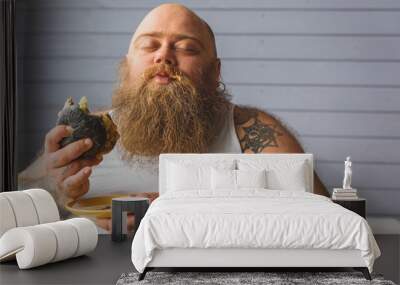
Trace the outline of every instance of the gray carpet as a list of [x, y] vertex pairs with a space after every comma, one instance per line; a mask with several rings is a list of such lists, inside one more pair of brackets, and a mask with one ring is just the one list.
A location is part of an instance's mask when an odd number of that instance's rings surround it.
[[381, 275], [372, 275], [373, 281], [366, 280], [360, 272], [153, 272], [149, 271], [143, 281], [137, 281], [139, 273], [134, 273], [122, 274], [116, 285], [151, 284], [155, 284], [159, 285], [168, 284], [176, 285], [191, 284], [211, 284], [215, 285], [220, 284], [226, 285], [241, 284], [253, 284], [282, 285], [313, 284], [341, 285], [352, 284], [396, 285], [392, 281], [384, 280]]

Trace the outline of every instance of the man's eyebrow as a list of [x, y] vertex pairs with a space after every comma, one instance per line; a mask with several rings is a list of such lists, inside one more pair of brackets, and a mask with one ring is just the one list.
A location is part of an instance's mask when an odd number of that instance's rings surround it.
[[[185, 34], [172, 34], [172, 36], [178, 40], [189, 39], [194, 41], [198, 43], [203, 49], [205, 48], [202, 42], [197, 38], [193, 36]], [[135, 43], [140, 39], [144, 37], [153, 37], [160, 38], [164, 36], [165, 34], [161, 32], [152, 32], [148, 33], [144, 33], [140, 35], [135, 39]]]

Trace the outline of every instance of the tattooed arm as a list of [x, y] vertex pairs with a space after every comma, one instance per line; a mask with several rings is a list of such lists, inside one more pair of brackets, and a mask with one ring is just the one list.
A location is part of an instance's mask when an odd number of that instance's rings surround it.
[[[252, 108], [235, 106], [234, 113], [235, 128], [243, 153], [304, 153], [303, 149], [295, 137], [276, 119], [262, 111]], [[326, 196], [330, 195], [315, 172], [314, 171], [314, 193]]]

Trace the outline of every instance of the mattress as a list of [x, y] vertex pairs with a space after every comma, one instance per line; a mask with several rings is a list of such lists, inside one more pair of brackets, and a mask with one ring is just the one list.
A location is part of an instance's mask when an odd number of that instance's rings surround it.
[[132, 243], [132, 261], [136, 269], [141, 273], [152, 259], [156, 249], [181, 248], [197, 248], [201, 249], [214, 248], [279, 249], [306, 249], [359, 250], [366, 266], [372, 272], [374, 260], [379, 257], [380, 252], [368, 223], [360, 216], [334, 203], [328, 198], [307, 192], [258, 189], [242, 189], [238, 191], [221, 191], [209, 193], [194, 189], [183, 191], [165, 193], [153, 202], [142, 221], [136, 233]]

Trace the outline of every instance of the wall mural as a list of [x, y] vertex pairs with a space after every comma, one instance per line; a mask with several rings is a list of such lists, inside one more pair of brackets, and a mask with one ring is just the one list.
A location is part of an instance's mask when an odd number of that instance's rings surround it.
[[38, 5], [20, 6], [19, 33], [19, 77], [22, 83], [19, 92], [19, 120], [18, 161], [20, 189], [36, 187], [47, 189], [54, 196], [63, 215], [80, 214], [82, 209], [104, 212], [98, 216], [98, 224], [105, 229], [110, 229], [110, 195], [126, 194], [156, 198], [158, 194], [158, 154], [163, 153], [314, 153], [314, 193], [330, 197], [334, 189], [343, 187], [345, 159], [350, 155], [353, 162], [351, 187], [356, 188], [359, 196], [369, 199], [367, 213], [399, 215], [400, 185], [396, 175], [400, 169], [400, 156], [397, 150], [400, 128], [398, 83], [400, 39], [384, 36], [395, 32], [393, 22], [399, 23], [400, 19], [383, 12], [372, 19], [361, 11], [354, 11], [350, 19], [346, 11], [336, 12], [325, 9], [308, 10], [220, 8], [218, 3], [180, 1], [189, 8], [181, 7], [177, 10], [180, 16], [163, 18], [172, 8], [166, 5], [151, 10], [158, 5], [131, 3], [125, 8], [119, 0], [102, 7], [97, 1], [77, 2], [59, 1], [55, 5], [45, 1]]

